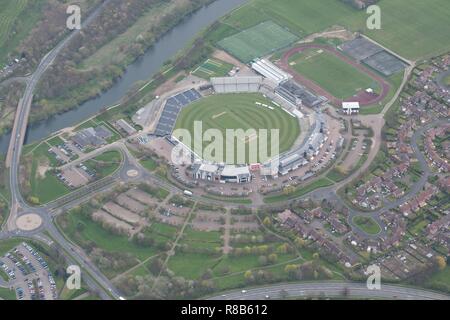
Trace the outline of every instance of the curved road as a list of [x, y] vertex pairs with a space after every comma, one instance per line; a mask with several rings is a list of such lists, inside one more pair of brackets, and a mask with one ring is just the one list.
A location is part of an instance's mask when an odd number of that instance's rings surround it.
[[[42, 59], [34, 73], [26, 80], [27, 86], [17, 109], [16, 116], [6, 163], [10, 171], [11, 209], [10, 215], [4, 228], [6, 232], [0, 234], [2, 238], [8, 238], [16, 236], [26, 236], [26, 234], [16, 230], [15, 222], [19, 214], [27, 212], [36, 212], [46, 218], [41, 229], [45, 228], [64, 250], [69, 253], [69, 261], [72, 261], [81, 266], [85, 271], [83, 279], [89, 287], [97, 291], [102, 298], [107, 299], [111, 296], [117, 300], [121, 295], [114, 289], [110, 283], [92, 264], [88, 263], [81, 255], [59, 232], [55, 227], [52, 222], [48, 221], [50, 218], [47, 211], [41, 208], [33, 208], [27, 205], [20, 192], [19, 181], [19, 168], [20, 158], [28, 122], [28, 118], [33, 98], [34, 92], [39, 81], [48, 68], [54, 61], [63, 48], [77, 35], [80, 33], [80, 30], [74, 30]], [[85, 28], [95, 20], [105, 7], [112, 0], [104, 0], [83, 22], [82, 28]], [[95, 280], [91, 276], [95, 275]]]
[[296, 298], [319, 297], [323, 296], [331, 298], [337, 298], [341, 297], [365, 299], [383, 299], [412, 300], [450, 300], [450, 296], [435, 292], [411, 287], [392, 285], [381, 285], [381, 290], [368, 290], [365, 283], [345, 282], [316, 282], [312, 283], [294, 283], [260, 287], [244, 290], [246, 291], [237, 291], [226, 292], [220, 295], [207, 298], [207, 300], [254, 300], [277, 299], [282, 299], [284, 295], [291, 298]]
[[[30, 207], [24, 200], [20, 192], [18, 172], [21, 152], [23, 144], [34, 91], [42, 76], [68, 42], [80, 32], [74, 31], [44, 57], [34, 73], [26, 79], [27, 86], [18, 108], [7, 160], [10, 170], [10, 186], [12, 198], [10, 215], [4, 232], [0, 232], [0, 239], [6, 239], [19, 236], [27, 238], [31, 238], [50, 243], [55, 241], [66, 251], [69, 262], [79, 265], [83, 269], [84, 281], [91, 288], [98, 292], [101, 298], [106, 299], [112, 298], [119, 299], [120, 294], [109, 281], [88, 258], [82, 250], [64, 238], [53, 222], [55, 211], [62, 212], [61, 208], [66, 209], [85, 201], [97, 193], [111, 187], [113, 184], [94, 186], [89, 193], [73, 200], [62, 206], [54, 206], [54, 203], [41, 207]], [[323, 292], [328, 296], [339, 296], [345, 288], [350, 288], [350, 295], [361, 297], [372, 297], [408, 299], [430, 299], [449, 298], [444, 295], [418, 289], [385, 285], [381, 291], [368, 291], [362, 284], [352, 283], [316, 283], [312, 284], [290, 284], [251, 289], [245, 294], [238, 292], [227, 294], [227, 298], [236, 299], [251, 298], [249, 299], [263, 298], [267, 295], [275, 296], [281, 289], [293, 294]], [[148, 172], [139, 165], [123, 143], [118, 143], [112, 147], [119, 149], [124, 156], [124, 160], [118, 171], [111, 177], [111, 181], [139, 181], [146, 180], [164, 187], [173, 192], [180, 193], [181, 189]], [[430, 172], [427, 164], [417, 145], [417, 139], [431, 124], [415, 132], [412, 145], [424, 172], [419, 182], [413, 186], [410, 193], [403, 198], [389, 204], [381, 210], [369, 213], [351, 210], [351, 215], [361, 214], [370, 215], [383, 227], [379, 214], [383, 211], [394, 208], [419, 192], [425, 184]], [[39, 229], [29, 233], [16, 230], [15, 220], [18, 216], [28, 212], [38, 213], [43, 219], [43, 224]], [[343, 202], [335, 193], [336, 185], [314, 191], [300, 198], [309, 197], [320, 199], [327, 198]], [[106, 0], [83, 22], [83, 27], [87, 26], [101, 13], [103, 9], [111, 0]], [[134, 178], [127, 177], [126, 172], [131, 169], [136, 169], [139, 173], [138, 177]], [[45, 231], [50, 235], [51, 239], [41, 233]], [[219, 204], [224, 204], [220, 201], [210, 201]], [[200, 197], [193, 198], [201, 201]], [[358, 228], [353, 229], [358, 232]]]

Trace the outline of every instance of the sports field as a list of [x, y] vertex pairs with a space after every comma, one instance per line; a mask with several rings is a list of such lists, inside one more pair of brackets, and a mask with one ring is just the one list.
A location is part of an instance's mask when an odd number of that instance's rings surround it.
[[450, 50], [450, 25], [449, 21], [450, 9], [450, 0], [382, 0], [376, 4], [381, 7], [382, 17], [382, 30], [368, 30], [366, 23], [368, 16], [364, 10], [358, 11], [338, 0], [252, 0], [224, 20], [224, 28], [232, 28], [243, 30], [269, 19], [282, 26], [287, 28], [297, 35], [302, 36], [321, 31], [334, 25], [338, 25], [346, 27], [353, 31], [360, 31], [408, 59], [415, 59], [439, 52], [444, 52]]
[[243, 62], [247, 63], [255, 59], [276, 51], [287, 46], [297, 40], [298, 38], [290, 32], [271, 21], [266, 21], [253, 27], [240, 32], [234, 35], [224, 39], [217, 44]]
[[[245, 131], [249, 129], [254, 129], [258, 132], [259, 129], [268, 129], [268, 139], [269, 145], [271, 140], [270, 129], [279, 129], [280, 152], [290, 149], [299, 135], [300, 131], [299, 123], [297, 118], [293, 117], [264, 97], [260, 94], [223, 94], [208, 97], [196, 102], [182, 110], [180, 114], [176, 126], [176, 130], [181, 128], [189, 130], [193, 138], [198, 140], [198, 137], [194, 137], [194, 121], [202, 121], [203, 132], [209, 129], [217, 129], [221, 131], [224, 138], [224, 148], [225, 152], [235, 152], [236, 149], [228, 151], [225, 147], [226, 142], [225, 135], [226, 129], [242, 129]], [[258, 142], [258, 135], [247, 137], [245, 143], [247, 151], [245, 159], [249, 159], [248, 154], [248, 147], [250, 140]], [[269, 106], [273, 109], [257, 105], [256, 102]], [[203, 142], [204, 149], [210, 142]], [[205, 155], [205, 160], [214, 160]], [[270, 145], [268, 151], [270, 156]]]
[[194, 75], [205, 79], [209, 79], [212, 77], [219, 77], [226, 76], [230, 72], [233, 67], [234, 66], [230, 64], [216, 59], [207, 59], [205, 62], [195, 69], [192, 73]]
[[[362, 107], [377, 104], [382, 101], [389, 95], [391, 88], [391, 83], [381, 76], [372, 71], [346, 56], [336, 49], [327, 45], [317, 44], [304, 44], [286, 51], [278, 63], [285, 70], [291, 73], [296, 81], [312, 90], [317, 94], [326, 97], [334, 106], [340, 106], [343, 101], [358, 101]], [[372, 92], [365, 90], [370, 88], [374, 90]]]
[[360, 71], [337, 57], [330, 52], [319, 49], [315, 49], [311, 48], [293, 55], [289, 60], [290, 65], [294, 68], [294, 70], [312, 80], [336, 97], [342, 99], [351, 97], [359, 92], [368, 88], [379, 90], [377, 83], [366, 74]]

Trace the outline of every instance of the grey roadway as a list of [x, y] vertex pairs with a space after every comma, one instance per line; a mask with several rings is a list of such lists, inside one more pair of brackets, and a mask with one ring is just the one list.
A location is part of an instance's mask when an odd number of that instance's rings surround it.
[[[19, 165], [21, 152], [28, 120], [28, 116], [36, 86], [44, 73], [53, 62], [61, 51], [80, 31], [73, 31], [42, 59], [35, 71], [28, 79], [26, 88], [16, 115], [17, 121], [15, 129], [16, 135], [11, 137], [10, 150], [10, 176], [11, 202], [11, 211], [10, 216], [6, 224], [6, 231], [15, 231], [15, 220], [19, 214], [29, 212], [36, 212], [45, 219], [41, 229], [45, 229], [58, 244], [68, 253], [69, 260], [81, 266], [85, 271], [83, 279], [89, 287], [98, 292], [101, 298], [106, 299], [112, 297], [117, 299], [121, 296], [112, 286], [108, 280], [91, 264], [86, 262], [86, 260], [76, 248], [63, 237], [50, 220], [51, 218], [44, 208], [33, 208], [27, 205], [20, 192], [19, 183]], [[84, 21], [82, 27], [85, 28], [102, 12], [104, 8], [111, 0], [105, 0]], [[27, 233], [15, 232], [0, 233], [0, 238], [10, 238], [18, 235], [26, 237]], [[97, 279], [93, 279], [92, 275]]]
[[316, 282], [312, 283], [301, 282], [297, 283], [281, 284], [253, 288], [242, 291], [232, 291], [223, 293], [223, 294], [207, 298], [207, 300], [266, 300], [267, 296], [271, 299], [281, 299], [283, 294], [292, 298], [321, 297], [321, 296], [338, 298], [346, 296], [348, 298], [381, 299], [418, 300], [450, 300], [449, 296], [437, 292], [410, 287], [385, 284], [381, 283], [381, 290], [369, 290], [365, 283], [345, 282]]
[[[431, 173], [424, 155], [421, 153], [416, 140], [426, 131], [432, 127], [438, 125], [448, 122], [448, 120], [437, 120], [421, 128], [415, 132], [411, 140], [411, 144], [414, 152], [423, 172], [420, 178], [416, 183], [412, 185], [408, 193], [404, 196], [391, 202], [386, 202], [382, 209], [371, 211], [364, 211], [356, 210], [348, 206], [336, 193], [336, 185], [319, 189], [312, 192], [291, 200], [291, 202], [299, 199], [310, 198], [317, 200], [327, 199], [333, 202], [339, 202], [346, 206], [349, 210], [349, 217], [348, 221], [353, 228], [353, 231], [359, 233], [365, 237], [377, 237], [381, 236], [386, 232], [384, 229], [385, 225], [379, 216], [384, 212], [396, 208], [416, 196], [424, 187]], [[125, 163], [119, 171], [113, 176], [122, 181], [135, 181], [137, 180], [151, 182], [156, 185], [165, 188], [174, 193], [182, 193], [181, 189], [148, 172], [137, 162], [124, 145], [120, 143], [104, 149], [105, 150], [116, 149], [122, 152]], [[381, 233], [374, 235], [368, 235], [358, 228], [353, 222], [353, 217], [359, 215], [372, 217], [381, 227]], [[127, 177], [126, 172], [131, 169], [136, 169], [140, 174], [134, 179]], [[219, 205], [224, 205], [222, 201], [207, 200]], [[227, 203], [227, 207], [237, 207], [242, 206], [240, 203], [235, 205]], [[71, 203], [63, 209], [68, 209], [76, 205]], [[204, 200], [198, 196], [192, 198], [199, 201]], [[46, 210], [50, 210], [52, 204], [46, 206]], [[255, 205], [244, 205], [250, 207], [255, 207]]]
[[[101, 288], [106, 288], [106, 292], [99, 291], [102, 298], [109, 298], [109, 294], [118, 299], [120, 295], [110, 282], [89, 260], [83, 251], [65, 239], [57, 229], [52, 221], [55, 214], [64, 212], [86, 201], [95, 194], [106, 190], [113, 187], [116, 183], [112, 183], [93, 190], [83, 197], [77, 198], [60, 207], [54, 202], [42, 207], [33, 208], [25, 205], [26, 210], [37, 213], [43, 218], [43, 224], [39, 229], [29, 233], [18, 231], [0, 234], [0, 239], [10, 238], [16, 236], [35, 238], [41, 231], [46, 230], [54, 240], [62, 246], [70, 255], [69, 260], [81, 266], [84, 270], [88, 271], [88, 276], [84, 279], [88, 286], [97, 290], [99, 289], [97, 281], [101, 283]], [[174, 193], [180, 193], [182, 190], [153, 175], [144, 169], [129, 152], [124, 144], [120, 142], [106, 148], [105, 150], [116, 149], [122, 153], [123, 161], [119, 169], [113, 174], [112, 178], [113, 182], [150, 181], [155, 185], [163, 187]], [[378, 211], [372, 212], [360, 212], [351, 209], [351, 216], [358, 215], [369, 215], [373, 217], [383, 226], [382, 222], [379, 218], [379, 214], [385, 210], [394, 208], [401, 204], [421, 191], [429, 176], [430, 172], [426, 161], [424, 157], [421, 153], [417, 145], [417, 139], [422, 135], [424, 131], [434, 125], [446, 122], [446, 120], [439, 120], [422, 128], [415, 133], [412, 140], [412, 145], [424, 173], [419, 181], [413, 185], [409, 194], [401, 199], [395, 201], [386, 205], [386, 207]], [[335, 192], [335, 186], [317, 190], [301, 198], [310, 197], [317, 199], [332, 199], [340, 201]], [[133, 169], [138, 171], [138, 177], [128, 177], [127, 172]], [[213, 201], [218, 204], [224, 204], [219, 201]], [[94, 276], [97, 282], [90, 278]], [[200, 196], [194, 198], [201, 200]]]
[[[69, 255], [69, 260], [79, 265], [86, 271], [84, 279], [88, 286], [98, 291], [101, 297], [106, 299], [111, 296], [118, 300], [120, 294], [106, 277], [91, 263], [82, 250], [65, 239], [57, 229], [52, 221], [55, 208], [50, 204], [46, 206], [36, 208], [28, 206], [22, 197], [19, 189], [18, 168], [25, 134], [20, 134], [26, 126], [28, 113], [31, 106], [34, 91], [38, 82], [44, 73], [56, 58], [59, 53], [79, 31], [73, 31], [68, 37], [44, 57], [34, 73], [28, 78], [26, 90], [22, 99], [22, 108], [18, 108], [18, 126], [15, 131], [20, 133], [11, 138], [12, 150], [11, 154], [10, 185], [12, 197], [12, 211], [7, 225], [9, 232], [0, 233], [0, 240], [17, 236], [36, 238], [39, 235], [41, 240], [46, 237], [38, 233], [45, 230]], [[120, 150], [124, 156], [124, 162], [112, 179], [124, 181], [132, 180], [125, 173], [132, 168], [138, 170], [139, 174], [134, 180], [142, 180], [151, 181], [174, 192], [182, 192], [178, 188], [149, 173], [138, 165], [125, 147], [121, 146], [113, 146]], [[425, 173], [418, 183], [414, 185], [407, 197], [388, 204], [381, 210], [369, 213], [356, 211], [351, 209], [351, 215], [371, 215], [383, 227], [379, 214], [384, 210], [396, 207], [408, 198], [417, 194], [426, 182], [429, 174], [428, 167], [416, 144], [416, 139], [423, 130], [416, 133], [413, 146], [417, 156]], [[43, 224], [39, 229], [30, 233], [15, 231], [15, 220], [19, 214], [33, 212], [39, 214], [43, 219]], [[335, 192], [336, 186], [320, 189], [300, 198], [310, 197], [318, 199], [335, 199], [340, 201]], [[90, 198], [93, 194], [110, 188], [112, 184], [99, 188], [59, 208], [58, 212], [62, 212]], [[110, 0], [105, 0], [84, 22], [83, 27], [88, 26], [101, 12], [104, 7]], [[349, 221], [357, 232], [362, 232]], [[219, 204], [224, 204], [219, 201], [210, 201]], [[200, 200], [200, 196], [194, 198]]]

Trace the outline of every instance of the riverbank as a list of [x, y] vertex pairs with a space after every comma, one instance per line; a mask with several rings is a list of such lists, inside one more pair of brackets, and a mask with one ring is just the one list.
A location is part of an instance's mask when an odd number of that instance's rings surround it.
[[[27, 132], [26, 143], [29, 143], [40, 140], [63, 128], [72, 126], [88, 118], [93, 116], [106, 107], [114, 105], [127, 94], [136, 82], [143, 81], [148, 82], [148, 79], [155, 77], [170, 57], [174, 56], [191, 43], [198, 33], [206, 28], [222, 16], [233, 9], [247, 2], [247, 0], [216, 0], [215, 2], [196, 11], [182, 21], [170, 31], [166, 33], [143, 55], [127, 67], [122, 77], [117, 80], [109, 89], [103, 92], [97, 97], [86, 102], [64, 113], [54, 115], [44, 121], [34, 121], [29, 127]], [[0, 137], [0, 152], [5, 154], [10, 140], [10, 134], [5, 134]]]

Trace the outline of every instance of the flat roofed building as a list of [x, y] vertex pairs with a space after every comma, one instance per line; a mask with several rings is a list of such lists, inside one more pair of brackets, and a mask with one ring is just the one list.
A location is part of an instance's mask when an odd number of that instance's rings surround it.
[[213, 85], [214, 89], [217, 93], [231, 93], [258, 92], [262, 84], [263, 78], [259, 76], [253, 76], [249, 77], [217, 77], [211, 78], [211, 84]]
[[244, 166], [226, 165], [221, 172], [220, 176], [220, 180], [224, 182], [245, 183], [250, 182], [251, 180], [251, 174], [248, 167]]
[[212, 181], [216, 180], [217, 176], [218, 176], [219, 166], [214, 164], [202, 163], [198, 165], [194, 168], [193, 174], [195, 179], [198, 179]]
[[89, 146], [97, 147], [105, 144], [108, 142], [104, 139], [107, 139], [113, 135], [108, 129], [103, 126], [98, 126], [100, 127], [92, 128], [92, 127], [84, 129], [76, 133], [71, 139], [79, 148], [83, 149]]
[[281, 97], [296, 106], [300, 106], [303, 105], [309, 107], [316, 107], [321, 105], [325, 100], [317, 96], [304, 87], [292, 80], [282, 82], [276, 89], [275, 92]]
[[359, 102], [343, 102], [342, 105], [343, 112], [350, 115], [350, 114], [359, 113], [360, 109], [360, 105]]

